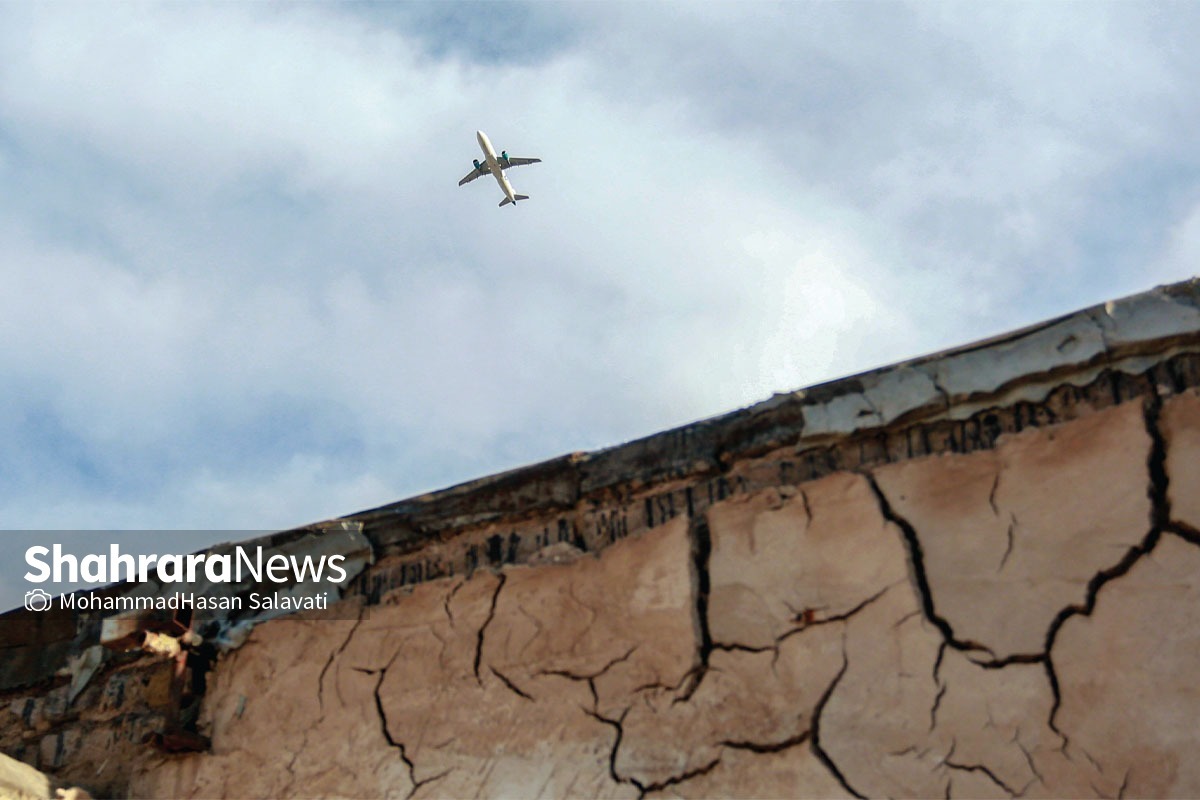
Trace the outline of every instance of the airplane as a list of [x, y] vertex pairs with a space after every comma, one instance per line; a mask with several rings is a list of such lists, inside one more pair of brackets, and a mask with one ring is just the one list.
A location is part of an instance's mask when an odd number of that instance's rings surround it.
[[485, 161], [473, 160], [474, 168], [470, 173], [460, 180], [458, 185], [461, 186], [477, 178], [490, 173], [495, 177], [506, 198], [499, 203], [500, 208], [510, 203], [515, 205], [518, 200], [528, 199], [527, 195], [516, 194], [503, 171], [507, 168], [541, 162], [540, 158], [524, 158], [510, 157], [505, 150], [498, 157], [490, 141], [484, 132], [476, 131], [476, 137], [485, 157]]

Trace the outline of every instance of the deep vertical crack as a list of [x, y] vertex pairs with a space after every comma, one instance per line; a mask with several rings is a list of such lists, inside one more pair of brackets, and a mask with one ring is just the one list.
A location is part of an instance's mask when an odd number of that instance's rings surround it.
[[988, 501], [993, 513], [996, 517], [1000, 517], [1000, 512], [996, 502], [996, 495], [1000, 483], [1001, 475], [998, 467], [989, 494]]
[[1171, 514], [1168, 490], [1169, 480], [1166, 469], [1167, 446], [1160, 425], [1162, 401], [1156, 391], [1146, 398], [1144, 405], [1145, 428], [1152, 443], [1147, 463], [1149, 478], [1147, 493], [1151, 503], [1151, 527], [1159, 529], [1165, 528], [1170, 524]]
[[423, 780], [418, 781], [415, 773], [415, 765], [407, 753], [406, 747], [403, 742], [399, 742], [391, 735], [381, 696], [381, 687], [387, 671], [399, 656], [398, 650], [387, 665], [378, 671], [378, 679], [374, 688], [374, 698], [376, 710], [379, 718], [381, 731], [389, 746], [398, 750], [400, 758], [406, 766], [412, 786], [405, 799], [413, 797], [420, 787], [444, 778], [451, 770], [449, 769]]
[[616, 783], [632, 783], [643, 795], [645, 791], [644, 786], [632, 778], [623, 778], [618, 775], [616, 767], [618, 752], [624, 735], [623, 722], [628, 713], [629, 709], [624, 710], [620, 717], [615, 720], [603, 716], [596, 711], [583, 708], [584, 712], [598, 721], [614, 728], [616, 734], [609, 756], [609, 773], [612, 780]]
[[1006, 548], [996, 572], [999, 572], [1003, 570], [1012, 552], [1014, 544], [1014, 533], [1017, 522], [1016, 516], [1010, 512], [1010, 521], [1006, 533]]
[[865, 800], [865, 796], [850, 786], [844, 775], [824, 749], [820, 739], [820, 730], [821, 718], [825, 708], [834, 691], [844, 676], [848, 668], [848, 659], [843, 646], [843, 664], [837, 675], [822, 695], [814, 709], [810, 729], [810, 744], [812, 753], [838, 781], [843, 788], [849, 793], [860, 800]]
[[947, 690], [946, 684], [939, 684], [939, 688], [930, 712], [930, 724], [929, 731], [931, 732], [936, 728], [937, 720], [937, 713], [943, 698]]
[[683, 691], [673, 702], [687, 702], [698, 688], [708, 670], [709, 660], [714, 646], [709, 625], [708, 608], [711, 584], [709, 566], [712, 548], [711, 533], [706, 516], [701, 514], [689, 519], [689, 535], [691, 546], [691, 563], [695, 596], [694, 615], [698, 641], [697, 662], [690, 674]]
[[412, 787], [407, 795], [410, 799], [421, 786], [444, 777], [449, 771], [445, 772], [422, 781], [417, 781], [415, 773], [415, 765], [408, 755], [404, 743], [398, 741], [391, 735], [386, 714], [383, 706], [381, 694], [381, 687], [387, 672], [399, 656], [399, 649], [384, 667], [378, 671], [378, 677], [374, 690], [374, 699], [382, 733], [389, 746], [398, 750], [400, 758], [407, 767]]
[[323, 684], [325, 676], [332, 664], [342, 652], [346, 649], [362, 621], [365, 608], [365, 604], [359, 606], [357, 619], [346, 637], [339, 647], [332, 651], [329, 656], [318, 677], [318, 701], [319, 709], [323, 718], [324, 713], [323, 704]]
[[924, 552], [916, 531], [910, 522], [894, 510], [871, 472], [863, 473], [877, 501], [881, 514], [885, 520], [896, 525], [900, 530], [907, 549], [914, 579], [924, 615], [940, 632], [943, 638], [951, 647], [964, 652], [986, 652], [994, 657], [994, 653], [987, 647], [975, 641], [958, 639], [948, 621], [937, 613], [924, 561]]
[[1151, 394], [1143, 403], [1146, 431], [1152, 443], [1147, 460], [1148, 481], [1147, 494], [1150, 501], [1150, 529], [1141, 542], [1130, 547], [1120, 561], [1111, 567], [1096, 573], [1088, 583], [1084, 603], [1067, 606], [1055, 616], [1048, 628], [1043, 658], [1054, 699], [1049, 716], [1049, 726], [1066, 742], [1067, 738], [1056, 724], [1056, 717], [1062, 701], [1060, 688], [1053, 662], [1052, 653], [1058, 634], [1065, 622], [1075, 615], [1091, 616], [1095, 608], [1100, 590], [1110, 582], [1125, 575], [1144, 556], [1151, 552], [1157, 544], [1163, 531], [1170, 527], [1170, 509], [1168, 495], [1168, 477], [1166, 473], [1166, 444], [1159, 427], [1162, 402], [1157, 394]]
[[498, 582], [492, 596], [488, 615], [478, 630], [476, 648], [473, 666], [474, 675], [478, 683], [482, 686], [480, 671], [485, 631], [494, 619], [499, 595], [506, 581], [507, 576], [501, 572], [498, 576]]

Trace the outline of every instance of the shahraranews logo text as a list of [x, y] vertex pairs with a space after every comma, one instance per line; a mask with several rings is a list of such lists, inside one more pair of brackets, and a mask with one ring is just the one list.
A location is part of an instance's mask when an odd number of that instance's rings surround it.
[[[234, 555], [207, 553], [180, 555], [141, 554], [137, 556], [121, 552], [118, 544], [112, 543], [108, 555], [90, 554], [79, 557], [62, 551], [61, 544], [55, 543], [52, 549], [40, 545], [27, 548], [25, 561], [34, 569], [23, 576], [28, 582], [41, 583], [53, 577], [54, 582], [68, 581], [74, 583], [80, 580], [103, 584], [116, 583], [122, 580], [144, 582], [150, 579], [151, 570], [161, 583], [195, 582], [201, 570], [208, 581], [215, 583], [242, 582], [246, 574], [256, 582], [284, 583], [311, 580], [342, 584], [347, 578], [346, 570], [340, 565], [345, 559], [344, 555], [320, 556], [317, 560], [308, 554], [301, 559], [294, 555], [274, 554], [264, 559], [263, 548], [259, 545], [253, 558], [240, 546], [234, 546]], [[53, 553], [49, 564], [45, 558]]]

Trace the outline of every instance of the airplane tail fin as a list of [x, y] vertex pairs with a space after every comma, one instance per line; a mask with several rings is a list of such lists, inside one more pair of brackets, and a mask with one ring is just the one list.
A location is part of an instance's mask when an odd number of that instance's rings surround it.
[[514, 200], [509, 200], [507, 197], [499, 203], [499, 207], [502, 207], [511, 203], [515, 204], [516, 201], [529, 199], [529, 196], [517, 194], [518, 195], [514, 195]]

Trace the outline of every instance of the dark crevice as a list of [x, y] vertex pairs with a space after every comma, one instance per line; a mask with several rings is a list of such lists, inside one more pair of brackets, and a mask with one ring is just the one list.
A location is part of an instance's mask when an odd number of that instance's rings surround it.
[[[318, 704], [322, 717], [324, 713], [323, 702], [324, 678], [330, 668], [339, 655], [346, 649], [361, 623], [365, 609], [365, 605], [360, 605], [358, 612], [357, 620], [340, 646], [331, 652], [318, 677]], [[339, 691], [339, 700], [342, 699]]]
[[[878, 600], [900, 582], [885, 587], [846, 611], [824, 617], [816, 616], [821, 609], [809, 608], [798, 610], [788, 606], [794, 622], [801, 623], [796, 627], [792, 628], [777, 637], [771, 645], [752, 646], [739, 643], [719, 642], [713, 643], [711, 649], [726, 652], [742, 652], [752, 654], [767, 652], [773, 652], [772, 667], [777, 663], [780, 651], [780, 646], [786, 639], [804, 632], [811, 628], [834, 623], [844, 622]], [[673, 704], [686, 701], [695, 690], [696, 686], [689, 684], [689, 692], [673, 701]], [[919, 616], [920, 610], [912, 613]], [[896, 623], [893, 627], [898, 627], [900, 623]], [[707, 663], [703, 667], [707, 671]], [[695, 673], [695, 667], [690, 675]]]
[[1006, 545], [1006, 549], [1003, 555], [997, 571], [998, 572], [1002, 571], [1005, 567], [1008, 560], [1012, 552], [1014, 544], [1014, 533], [1017, 522], [1015, 515], [1010, 514], [1010, 521], [1006, 533], [1007, 540]]
[[720, 742], [720, 746], [736, 749], [746, 750], [760, 754], [776, 753], [802, 744], [810, 740], [810, 731], [806, 730], [799, 734], [777, 743], [759, 743], [747, 741], [733, 741], [727, 740]]
[[407, 797], [409, 798], [413, 797], [418, 790], [423, 786], [442, 779], [448, 775], [453, 769], [447, 769], [442, 772], [420, 781], [414, 781], [414, 784]]
[[420, 786], [443, 777], [447, 772], [423, 781], [417, 781], [415, 774], [415, 765], [409, 757], [404, 744], [394, 739], [389, 730], [388, 723], [381, 696], [381, 686], [388, 670], [399, 656], [399, 650], [388, 663], [388, 664], [378, 671], [378, 679], [374, 688], [374, 699], [382, 733], [389, 746], [398, 750], [399, 756], [408, 769], [410, 780], [413, 785], [408, 795], [410, 799]]
[[480, 670], [485, 631], [494, 619], [499, 594], [506, 581], [506, 575], [502, 573], [498, 575], [498, 582], [493, 593], [487, 618], [480, 627], [477, 633], [477, 641], [473, 667], [475, 678], [482, 685]]
[[1175, 535], [1196, 546], [1200, 546], [1200, 530], [1180, 521], [1172, 521], [1166, 528], [1167, 531]]
[[521, 689], [509, 678], [494, 667], [489, 665], [489, 670], [509, 689], [514, 693], [528, 701], [534, 701], [533, 697]]
[[784, 640], [814, 627], [832, 623], [846, 621], [880, 598], [898, 583], [894, 583], [885, 587], [848, 610], [841, 613], [823, 617], [816, 617], [817, 609], [805, 609], [799, 612], [794, 612], [794, 621], [801, 623], [798, 627], [792, 629], [777, 637], [775, 644], [776, 648]]
[[803, 489], [804, 488], [797, 487], [801, 498], [806, 515], [807, 524], [811, 525], [813, 521], [813, 514], [807, 494]]
[[1144, 412], [1145, 426], [1152, 443], [1148, 461], [1148, 470], [1150, 478], [1147, 494], [1151, 502], [1151, 527], [1158, 529], [1164, 529], [1170, 524], [1171, 512], [1168, 492], [1169, 486], [1169, 478], [1166, 471], [1166, 455], [1167, 447], [1159, 425], [1162, 408], [1162, 401], [1155, 391], [1147, 397], [1144, 404]]
[[711, 533], [706, 516], [702, 514], [689, 519], [689, 532], [691, 543], [692, 569], [695, 591], [695, 608], [694, 613], [698, 642], [697, 663], [690, 672], [682, 693], [673, 703], [688, 701], [699, 686], [708, 670], [709, 658], [714, 647], [709, 626], [708, 607], [710, 588], [709, 562], [712, 548]]
[[994, 656], [993, 651], [978, 642], [957, 639], [948, 621], [936, 612], [931, 589], [925, 567], [923, 548], [915, 529], [906, 519], [895, 512], [872, 473], [866, 472], [863, 474], [876, 498], [882, 516], [901, 530], [908, 552], [914, 579], [925, 617], [940, 631], [944, 639], [951, 647], [964, 652], [986, 652]]
[[1016, 744], [1023, 754], [1036, 782], [1044, 784], [1044, 779], [1040, 772], [1037, 768], [1032, 756], [1026, 747], [1018, 740]]
[[948, 644], [944, 641], [939, 644], [938, 652], [933, 667], [933, 678], [936, 685], [941, 685], [940, 674], [941, 667]]
[[989, 494], [988, 501], [993, 512], [996, 517], [1000, 517], [1000, 512], [996, 502], [996, 496], [1000, 481], [1000, 472], [998, 468]]
[[1109, 582], [1125, 575], [1144, 556], [1151, 552], [1160, 540], [1162, 531], [1169, 526], [1170, 512], [1168, 497], [1168, 479], [1165, 468], [1166, 456], [1166, 445], [1159, 428], [1159, 416], [1161, 412], [1161, 399], [1154, 393], [1143, 402], [1146, 431], [1152, 441], [1147, 463], [1149, 478], [1147, 493], [1151, 503], [1150, 520], [1151, 528], [1141, 542], [1129, 548], [1117, 564], [1094, 575], [1088, 584], [1084, 603], [1071, 605], [1061, 610], [1052, 621], [1047, 632], [1045, 648], [1043, 656], [1054, 699], [1049, 718], [1049, 725], [1065, 742], [1066, 738], [1056, 725], [1056, 716], [1061, 704], [1061, 693], [1052, 659], [1052, 652], [1058, 633], [1067, 620], [1076, 615], [1089, 616], [1094, 612], [1100, 590]]
[[711, 649], [726, 652], [741, 652], [755, 654], [766, 652], [773, 652], [777, 649], [775, 644], [762, 646], [750, 646], [737, 643], [714, 642]]
[[956, 763], [951, 761], [947, 758], [943, 763], [948, 768], [962, 771], [977, 772], [982, 773], [996, 785], [1005, 791], [1012, 797], [1018, 797], [1025, 791], [1018, 792], [1006, 784], [987, 767], [981, 764], [973, 764], [969, 765]]
[[851, 787], [843, 774], [824, 749], [820, 740], [820, 728], [821, 718], [825, 708], [834, 691], [844, 676], [848, 668], [848, 660], [843, 648], [843, 664], [837, 675], [822, 695], [814, 709], [810, 729], [810, 740], [811, 750], [814, 755], [826, 768], [846, 791], [860, 800], [865, 800], [865, 795], [858, 792]]
[[935, 729], [937, 721], [937, 713], [943, 698], [947, 690], [945, 683], [940, 685], [930, 712], [930, 724], [929, 731], [931, 732]]
[[631, 783], [644, 794], [645, 788], [633, 778], [623, 778], [617, 773], [616, 764], [618, 753], [623, 737], [623, 723], [629, 709], [623, 711], [620, 717], [614, 720], [603, 716], [596, 711], [584, 708], [585, 713], [600, 722], [613, 727], [616, 733], [614, 742], [609, 755], [609, 773], [612, 780], [617, 783]]
[[671, 786], [676, 785], [711, 772], [720, 762], [719, 757], [704, 765], [660, 782], [643, 785], [636, 781], [631, 779], [632, 783], [639, 788], [640, 792], [639, 798], [644, 798], [648, 793], [659, 791]]
[[1052, 621], [1047, 633], [1044, 655], [1028, 659], [1044, 661], [1054, 698], [1049, 720], [1050, 727], [1062, 737], [1062, 732], [1056, 727], [1055, 720], [1057, 712], [1061, 704], [1060, 688], [1053, 665], [1052, 652], [1058, 633], [1067, 620], [1076, 615], [1089, 616], [1094, 612], [1100, 590], [1108, 583], [1123, 576], [1144, 556], [1153, 550], [1160, 538], [1161, 532], [1160, 528], [1154, 528], [1146, 536], [1142, 542], [1129, 548], [1124, 557], [1115, 565], [1094, 575], [1088, 584], [1084, 604], [1073, 604], [1061, 610]]
[[[612, 659], [595, 672], [589, 673], [577, 673], [567, 670], [541, 670], [538, 675], [552, 675], [566, 678], [575, 681], [587, 681], [593, 700], [593, 707], [598, 706], [598, 695], [595, 684], [595, 680], [603, 675], [616, 664], [626, 661], [636, 650], [639, 645], [633, 645], [625, 654]], [[643, 688], [654, 688], [650, 687], [641, 687], [634, 691], [635, 694]]]
[[1103, 767], [1090, 753], [1087, 749], [1081, 746], [1078, 746], [1079, 751], [1082, 752], [1087, 760], [1099, 773], [1104, 774], [1105, 771]]
[[449, 622], [454, 625], [454, 616], [451, 610], [451, 603], [456, 594], [466, 585], [467, 579], [464, 578], [457, 582], [444, 597], [443, 604], [444, 611]]

